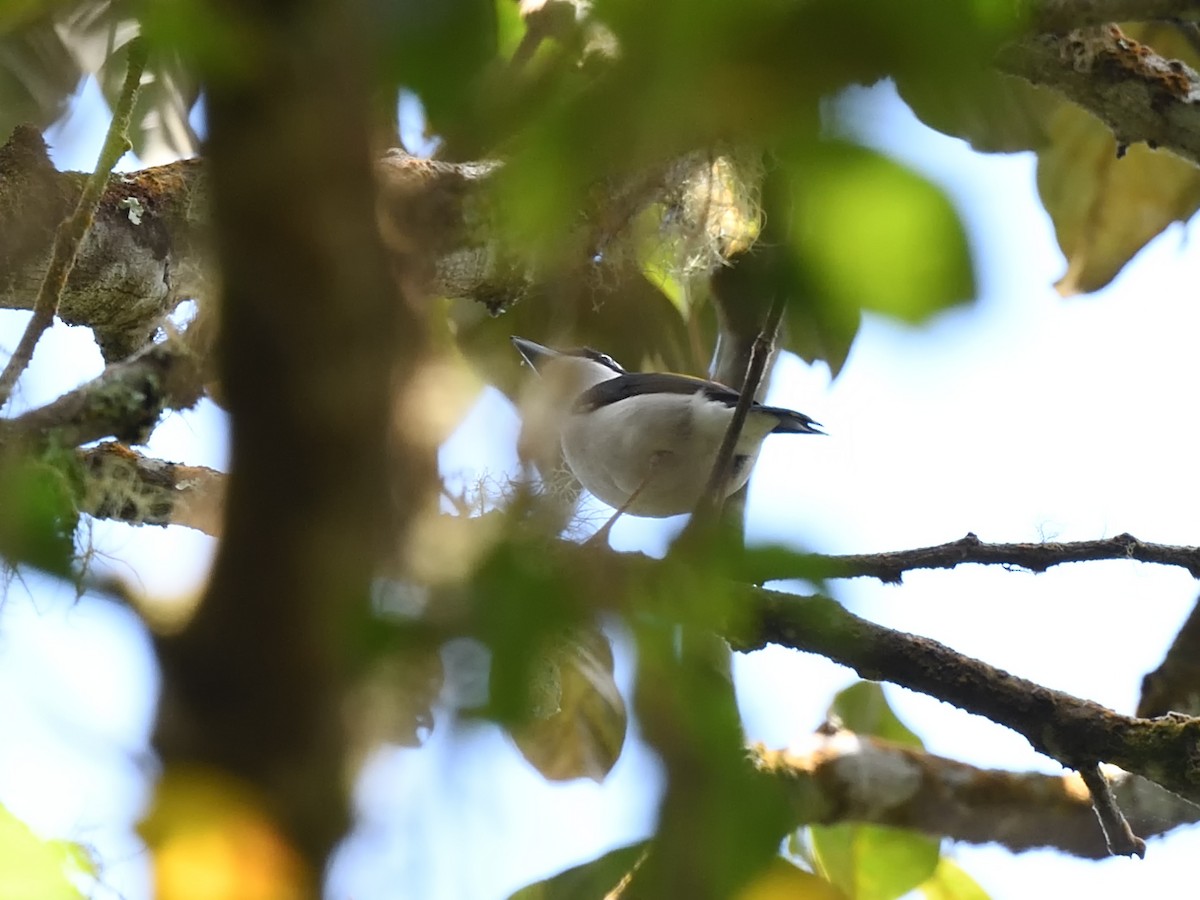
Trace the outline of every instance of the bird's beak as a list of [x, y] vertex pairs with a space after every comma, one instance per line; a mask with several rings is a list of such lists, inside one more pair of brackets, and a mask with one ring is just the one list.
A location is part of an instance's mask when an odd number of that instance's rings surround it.
[[560, 355], [557, 351], [534, 342], [517, 336], [512, 336], [511, 340], [515, 347], [524, 359], [535, 371], [539, 371], [544, 364]]

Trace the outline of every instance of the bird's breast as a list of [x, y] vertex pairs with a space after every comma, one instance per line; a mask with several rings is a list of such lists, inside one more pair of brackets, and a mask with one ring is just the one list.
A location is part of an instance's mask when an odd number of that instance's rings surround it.
[[[562, 450], [573, 473], [587, 490], [612, 507], [622, 507], [636, 491], [639, 495], [626, 511], [637, 516], [664, 517], [690, 512], [695, 506], [707, 483], [717, 453], [733, 411], [698, 394], [689, 398], [674, 395], [631, 398], [567, 417], [562, 433]], [[746, 482], [763, 437], [770, 429], [761, 422], [746, 421], [748, 426], [736, 450], [735, 468], [725, 493], [732, 493]]]

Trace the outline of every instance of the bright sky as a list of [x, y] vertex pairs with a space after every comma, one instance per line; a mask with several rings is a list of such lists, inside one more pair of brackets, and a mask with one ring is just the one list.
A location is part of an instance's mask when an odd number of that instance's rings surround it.
[[[944, 185], [968, 223], [978, 262], [981, 300], [918, 328], [868, 319], [841, 376], [831, 386], [826, 369], [782, 358], [772, 382], [770, 402], [803, 410], [825, 424], [828, 438], [770, 438], [752, 481], [749, 538], [832, 552], [897, 549], [947, 541], [973, 531], [986, 540], [1084, 539], [1128, 532], [1151, 541], [1200, 545], [1200, 481], [1193, 472], [1200, 432], [1186, 399], [1200, 372], [1196, 345], [1200, 316], [1193, 290], [1198, 255], [1178, 225], [1142, 253], [1111, 290], [1063, 302], [1049, 286], [1064, 270], [1048, 220], [1036, 202], [1032, 157], [984, 157], [921, 127], [885, 87], [854, 92], [847, 102], [870, 125], [864, 136]], [[415, 897], [493, 900], [530, 881], [644, 835], [652, 825], [658, 777], [653, 757], [632, 741], [605, 785], [547, 786], [492, 727], [455, 728], [443, 717], [424, 749], [379, 752], [358, 785], [363, 823], [334, 870], [337, 897], [392, 898], [401, 884]], [[147, 795], [141, 773], [155, 678], [149, 647], [130, 615], [106, 603], [74, 598], [35, 580], [9, 590], [0, 623], [0, 801], [43, 832], [92, 843], [105, 854], [105, 881], [129, 900], [147, 895], [145, 860], [127, 830]], [[902, 588], [857, 581], [836, 584], [836, 596], [857, 612], [889, 626], [929, 636], [1022, 676], [1131, 712], [1142, 676], [1157, 665], [1198, 590], [1186, 573], [1126, 561], [1065, 566], [1037, 576], [985, 566], [907, 575]], [[1150, 843], [1146, 859], [1085, 863], [1056, 855], [956, 846], [950, 852], [999, 900], [1074, 893], [1081, 896], [1178, 895], [1177, 878], [1194, 867], [1195, 828]], [[822, 659], [773, 648], [738, 660], [736, 676], [749, 738], [780, 746], [807, 734], [822, 720], [829, 698], [854, 675]], [[212, 541], [182, 529], [139, 529], [98, 522], [92, 539], [120, 573], [135, 574], [150, 590], [177, 594], [195, 588], [211, 555]], [[983, 765], [1058, 771], [1012, 732], [907, 691], [888, 689], [898, 712], [936, 752]], [[489, 391], [443, 451], [443, 469], [471, 482], [515, 466], [516, 415], [499, 395]], [[88, 331], [58, 326], [23, 386], [25, 403], [41, 403], [101, 368]], [[211, 405], [168, 419], [149, 449], [166, 458], [223, 466], [224, 416]], [[106, 123], [92, 91], [51, 137], [59, 166], [90, 170]], [[617, 547], [661, 551], [674, 524], [624, 519], [613, 532]], [[471, 690], [473, 646], [463, 641], [449, 649], [447, 699]], [[14, 347], [25, 316], [0, 314], [0, 347]], [[620, 652], [618, 678], [628, 685], [633, 661]]]

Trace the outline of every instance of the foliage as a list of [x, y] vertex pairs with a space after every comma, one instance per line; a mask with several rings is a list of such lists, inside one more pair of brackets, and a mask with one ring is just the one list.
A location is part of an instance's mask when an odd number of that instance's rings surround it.
[[76, 900], [83, 897], [82, 886], [86, 877], [95, 875], [95, 868], [86, 850], [79, 845], [61, 840], [45, 840], [35, 835], [29, 828], [0, 805], [0, 895], [12, 897], [35, 897], [47, 900]]
[[[430, 724], [441, 675], [440, 642], [467, 634], [487, 649], [486, 696], [452, 712], [495, 721], [546, 780], [604, 779], [621, 758], [630, 721], [604, 616], [618, 617], [638, 659], [631, 705], [667, 776], [656, 835], [520, 891], [512, 899], [660, 896], [893, 900], [915, 890], [934, 900], [986, 896], [927, 833], [857, 821], [814, 821], [787, 804], [779, 785], [749, 766], [722, 638], [759, 628], [741, 585], [756, 560], [785, 560], [795, 574], [822, 570], [799, 555], [742, 550], [740, 533], [691, 529], [661, 564], [621, 561], [559, 540], [579, 491], [555, 499], [522, 484], [453, 517], [435, 508], [435, 446], [485, 382], [520, 395], [510, 333], [604, 346], [628, 366], [676, 369], [738, 380], [770, 306], [787, 306], [780, 346], [839, 372], [866, 313], [919, 325], [975, 295], [974, 263], [957, 210], [932, 181], [852, 139], [828, 102], [847, 86], [892, 77], [923, 119], [988, 151], [1035, 150], [1040, 193], [1068, 262], [1062, 293], [1097, 291], [1154, 235], [1200, 206], [1195, 167], [1145, 146], [1127, 148], [1085, 110], [994, 71], [990, 60], [1032, 26], [1006, 2], [689, 2], [468, 0], [348, 4], [366, 39], [348, 45], [317, 4], [150, 4], [119, 0], [29, 1], [0, 12], [0, 129], [53, 123], [88, 75], [115, 108], [131, 38], [141, 31], [153, 50], [130, 139], [139, 153], [192, 151], [191, 113], [205, 83], [214, 107], [210, 182], [179, 205], [212, 212], [217, 249], [201, 251], [164, 225], [152, 242], [157, 261], [179, 252], [222, 267], [185, 338], [186, 353], [217, 359], [229, 384], [204, 383], [234, 414], [236, 464], [255, 459], [267, 476], [253, 495], [235, 464], [226, 535], [257, 564], [235, 571], [224, 552], [213, 587], [190, 629], [156, 636], [169, 702], [198, 717], [164, 715], [158, 743], [168, 767], [143, 827], [162, 895], [303, 896], [339, 828], [346, 797], [331, 763], [351, 755], [337, 726], [355, 696], [360, 720], [400, 709], [390, 741], [417, 744]], [[0, 474], [0, 551], [7, 561], [70, 576], [85, 474], [47, 460], [14, 418]], [[410, 168], [459, 178], [443, 194], [406, 183], [394, 208], [380, 202], [365, 229], [371, 196], [334, 203], [367, 183], [364, 158], [380, 132], [392, 138], [398, 91], [419, 95], [444, 159]], [[69, 846], [35, 840], [16, 820], [0, 819], [14, 878], [44, 886], [45, 896], [74, 896], [69, 874], [91, 871]], [[920, 751], [922, 741], [893, 714], [878, 683], [860, 682], [834, 697], [829, 718], [854, 733]], [[312, 124], [306, 102], [316, 80], [377, 116], [331, 136]], [[292, 700], [290, 721], [312, 745], [263, 726], [283, 705], [248, 715], [235, 703], [250, 695]], [[1196, 55], [1175, 29], [1158, 23], [1128, 33], [1186, 60]], [[375, 585], [396, 584], [402, 610], [365, 609], [370, 585], [354, 568], [369, 558]], [[283, 158], [264, 149], [279, 134], [308, 136], [331, 154]], [[146, 198], [147, 225], [127, 214], [138, 195], [102, 211], [100, 228], [117, 219], [150, 231], [156, 196]], [[267, 423], [287, 420], [300, 439], [281, 456]], [[459, 292], [437, 289], [455, 265], [473, 274]], [[395, 383], [388, 424], [368, 402]], [[308, 463], [331, 462], [340, 477], [308, 482]], [[249, 241], [221, 232], [243, 218], [261, 226]], [[158, 411], [166, 401], [132, 391], [130, 409]], [[268, 731], [262, 748], [236, 742], [251, 727]], [[363, 488], [385, 456], [395, 472]], [[216, 619], [231, 596], [256, 601]], [[254, 195], [269, 174], [288, 190]], [[239, 516], [273, 515], [261, 531]], [[378, 223], [382, 244], [357, 239]], [[217, 351], [206, 329], [228, 328]], [[377, 531], [360, 540], [359, 512]], [[354, 349], [331, 361], [316, 350]], [[187, 768], [194, 753], [211, 767]]]

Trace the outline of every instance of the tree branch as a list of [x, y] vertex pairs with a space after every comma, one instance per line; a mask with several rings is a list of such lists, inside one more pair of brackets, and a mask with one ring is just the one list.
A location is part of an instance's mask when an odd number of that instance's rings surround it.
[[1174, 712], [1200, 716], [1200, 600], [1198, 600], [1191, 613], [1178, 632], [1161, 665], [1143, 679], [1141, 696], [1137, 710], [1138, 716], [1151, 717]]
[[100, 376], [44, 406], [10, 420], [0, 420], [0, 444], [19, 441], [34, 448], [74, 447], [110, 436], [131, 444], [145, 444], [164, 410], [191, 408], [203, 394], [199, 362], [178, 337], [172, 337], [162, 343], [150, 345], [127, 361], [108, 366]]
[[[930, 835], [975, 844], [999, 843], [1014, 853], [1047, 846], [1082, 858], [1101, 859], [1109, 855], [1082, 781], [1077, 775], [1061, 776], [982, 769], [868, 736], [840, 730], [815, 734], [796, 749], [772, 750], [759, 745], [748, 747], [748, 762], [790, 802], [793, 827], [847, 823], [868, 823], [915, 830]], [[661, 837], [635, 844], [565, 871], [537, 885], [548, 896], [585, 883], [596, 891], [607, 889], [606, 900], [624, 898], [636, 871], [661, 849]], [[1200, 820], [1200, 809], [1145, 780], [1122, 773], [1115, 776], [1112, 790], [1139, 830], [1151, 836]]]
[[[110, 177], [99, 202], [94, 222], [82, 242], [60, 298], [58, 316], [68, 324], [91, 327], [107, 361], [117, 361], [140, 349], [160, 325], [162, 318], [185, 297], [201, 299], [206, 292], [208, 263], [204, 233], [207, 223], [206, 186], [201, 159], [191, 159]], [[84, 179], [77, 173], [57, 172], [48, 158], [45, 142], [34, 129], [18, 128], [0, 152], [0, 309], [30, 309], [49, 262], [55, 226], [79, 199]]]
[[85, 475], [84, 491], [80, 501], [80, 511], [97, 518], [118, 520], [135, 525], [182, 525], [216, 537], [220, 536], [227, 475], [208, 468], [168, 462], [147, 457], [116, 442], [109, 442], [79, 452]]
[[952, 569], [963, 564], [983, 564], [1013, 566], [1039, 573], [1057, 565], [1075, 562], [1123, 559], [1185, 568], [1194, 576], [1200, 578], [1200, 547], [1175, 546], [1143, 542], [1127, 533], [1105, 539], [1060, 543], [984, 543], [973, 532], [955, 541], [930, 547], [870, 554], [811, 555], [798, 562], [796, 557], [774, 557], [770, 554], [752, 556], [747, 576], [756, 582], [795, 578], [842, 578], [873, 577], [885, 583], [900, 584], [905, 571], [921, 569]]
[[853, 669], [865, 678], [888, 681], [937, 698], [1017, 731], [1037, 750], [1071, 768], [1082, 760], [1103, 760], [1140, 775], [1193, 802], [1200, 802], [1200, 720], [1183, 717], [1140, 719], [1120, 715], [1099, 705], [1037, 684], [961, 654], [933, 640], [888, 629], [855, 616], [833, 600], [821, 596], [801, 597], [752, 588], [748, 597], [755, 607], [755, 624], [728, 637], [736, 650], [751, 651], [772, 643], [819, 654]]
[[1062, 32], [1075, 28], [1118, 22], [1163, 20], [1197, 15], [1196, 4], [1187, 0], [1024, 0], [1030, 29], [1042, 32]]
[[1119, 147], [1144, 141], [1152, 148], [1162, 147], [1200, 166], [1200, 75], [1181, 61], [1165, 59], [1146, 46], [1125, 36], [1115, 25], [1070, 31], [1065, 34], [1042, 34], [1018, 40], [1003, 47], [995, 59], [1000, 70], [1055, 90], [1096, 116], [1112, 130]]
[[[1080, 776], [985, 769], [865, 735], [842, 730], [814, 734], [798, 747], [780, 751], [751, 746], [750, 759], [757, 768], [779, 782], [793, 806], [797, 825], [857, 822], [908, 828], [934, 836], [978, 844], [997, 842], [1015, 853], [1048, 846], [1082, 858], [1101, 859], [1110, 853], [1096, 820], [1088, 790]], [[1118, 774], [1110, 788], [1138, 832], [1155, 836], [1200, 819], [1200, 808], [1137, 776]]]
[[1098, 764], [1089, 762], [1077, 766], [1078, 774], [1091, 795], [1093, 807], [1102, 830], [1107, 848], [1112, 855], [1136, 856], [1144, 859], [1146, 846], [1145, 841], [1134, 833], [1118, 805], [1111, 787]]
[[15, 350], [0, 373], [0, 410], [6, 405], [18, 379], [31, 360], [37, 344], [57, 313], [62, 293], [75, 262], [81, 242], [93, 223], [97, 208], [113, 167], [130, 147], [127, 133], [147, 54], [146, 42], [138, 37], [129, 46], [126, 78], [95, 168], [87, 180], [72, 216], [57, 228], [50, 263], [45, 272], [34, 303], [33, 313]]
[[[203, 600], [185, 630], [155, 640], [163, 674], [163, 699], [153, 741], [167, 768], [200, 764], [252, 784], [313, 876], [301, 893], [316, 896], [323, 862], [350, 822], [346, 790], [346, 702], [354, 668], [352, 646], [340, 637], [364, 623], [372, 579], [414, 516], [429, 506], [432, 485], [420, 436], [395, 424], [396, 396], [405, 396], [425, 357], [424, 297], [395, 289], [416, 280], [400, 263], [389, 270], [376, 217], [377, 187], [369, 156], [372, 78], [379, 71], [365, 2], [262, 1], [220, 5], [227, 27], [255, 36], [256, 65], [200, 72], [208, 84], [208, 156], [214, 235], [222, 279], [219, 354], [223, 389], [231, 418], [231, 472], [222, 539]], [[423, 255], [429, 235], [403, 227], [394, 236], [412, 249], [400, 259]]]

